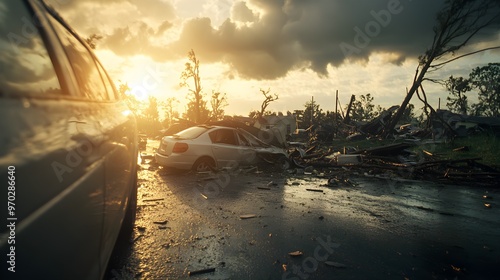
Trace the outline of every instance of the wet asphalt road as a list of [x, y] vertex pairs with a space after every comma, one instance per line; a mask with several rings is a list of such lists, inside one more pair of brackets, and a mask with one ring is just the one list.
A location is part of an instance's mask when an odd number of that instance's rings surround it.
[[[144, 164], [139, 176], [138, 209], [136, 227], [128, 257], [110, 271], [108, 279], [427, 279], [499, 279], [500, 255], [500, 208], [498, 191], [492, 189], [439, 185], [426, 182], [404, 182], [351, 175], [348, 184], [329, 185], [325, 174], [292, 175], [264, 170], [245, 172], [223, 172], [212, 174], [180, 174]], [[204, 269], [215, 269], [211, 272], [188, 276], [189, 273]], [[300, 251], [299, 256], [290, 256], [295, 251]]]

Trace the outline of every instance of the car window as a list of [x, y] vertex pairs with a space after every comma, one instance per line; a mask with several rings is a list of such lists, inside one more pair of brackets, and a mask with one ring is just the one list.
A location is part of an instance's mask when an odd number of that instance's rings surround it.
[[103, 81], [108, 93], [109, 99], [113, 100], [118, 99], [119, 99], [119, 94], [117, 93], [115, 88], [107, 73], [99, 62], [97, 62], [97, 65], [101, 74]]
[[244, 135], [239, 132], [238, 131], [238, 136], [240, 140], [240, 144], [243, 146], [251, 146], [250, 142]]
[[229, 129], [219, 129], [214, 131], [209, 134], [211, 139], [213, 143], [217, 143], [234, 145], [238, 145], [238, 143], [234, 133], [233, 130]]
[[269, 146], [257, 138], [253, 135], [246, 131], [241, 129], [239, 129], [238, 133], [242, 134], [249, 142], [251, 146], [256, 147], [266, 147]]
[[38, 31], [36, 22], [33, 21], [33, 17], [25, 4], [21, 1], [0, 1], [0, 48], [2, 51], [0, 57], [0, 95], [7, 96], [19, 96], [28, 95], [37, 97], [52, 96], [60, 96], [62, 92], [57, 75], [49, 55], [42, 39]]
[[108, 95], [99, 71], [98, 70], [95, 60], [86, 47], [67, 29], [51, 16], [50, 20], [56, 31], [70, 61], [79, 85], [81, 93], [85, 97], [94, 100], [100, 101], [109, 100]]
[[173, 135], [174, 137], [184, 139], [194, 139], [198, 137], [203, 133], [207, 131], [208, 129], [207, 127], [199, 126], [195, 126], [186, 129], [178, 133]]

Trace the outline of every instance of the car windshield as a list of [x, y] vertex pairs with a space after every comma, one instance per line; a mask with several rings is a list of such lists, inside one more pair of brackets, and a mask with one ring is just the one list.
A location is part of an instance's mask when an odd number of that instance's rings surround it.
[[186, 129], [173, 135], [173, 137], [177, 138], [186, 139], [194, 139], [198, 137], [209, 129], [208, 127], [200, 126], [195, 126]]

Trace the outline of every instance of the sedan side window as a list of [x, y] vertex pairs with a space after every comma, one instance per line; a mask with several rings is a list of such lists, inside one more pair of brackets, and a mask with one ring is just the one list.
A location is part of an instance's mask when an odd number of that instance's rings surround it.
[[239, 132], [238, 131], [238, 136], [240, 140], [240, 144], [243, 146], [251, 146], [250, 141], [243, 135]]
[[51, 22], [55, 29], [64, 47], [78, 81], [81, 93], [87, 98], [98, 101], [109, 100], [107, 91], [100, 74], [93, 56], [89, 52], [85, 46], [67, 29], [56, 20], [54, 18], [50, 17]]
[[25, 4], [21, 1], [0, 1], [0, 48], [2, 52], [0, 56], [0, 95], [5, 96], [25, 96], [42, 97], [59, 96], [62, 94], [61, 87], [52, 62], [42, 39], [38, 31], [37, 25]]
[[238, 143], [236, 139], [235, 135], [233, 131], [229, 129], [220, 129], [210, 133], [210, 137], [213, 143], [228, 144], [233, 145], [237, 145]]

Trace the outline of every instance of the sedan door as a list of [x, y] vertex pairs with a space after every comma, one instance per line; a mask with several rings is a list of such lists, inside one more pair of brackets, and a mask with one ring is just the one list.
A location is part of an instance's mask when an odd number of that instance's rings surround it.
[[255, 146], [250, 138], [246, 136], [240, 131], [236, 131], [240, 142], [239, 153], [242, 154], [242, 161], [239, 163], [242, 165], [250, 165], [256, 162], [256, 158], [257, 156]]
[[212, 142], [212, 150], [219, 169], [228, 168], [233, 168], [239, 165], [243, 158], [239, 141], [235, 133], [235, 130], [230, 128], [219, 128], [209, 133], [210, 138]]

